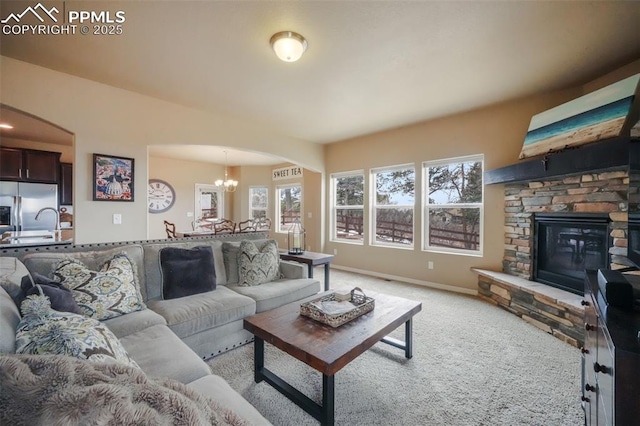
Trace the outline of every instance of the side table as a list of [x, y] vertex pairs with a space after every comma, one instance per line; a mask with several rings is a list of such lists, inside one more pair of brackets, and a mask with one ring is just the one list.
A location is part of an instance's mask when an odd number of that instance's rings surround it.
[[282, 260], [288, 260], [306, 264], [308, 265], [308, 274], [309, 278], [313, 278], [313, 269], [315, 266], [324, 265], [324, 290], [328, 291], [330, 286], [329, 281], [329, 269], [330, 263], [334, 258], [334, 256], [328, 254], [311, 252], [307, 251], [301, 254], [289, 254], [286, 250], [279, 253]]

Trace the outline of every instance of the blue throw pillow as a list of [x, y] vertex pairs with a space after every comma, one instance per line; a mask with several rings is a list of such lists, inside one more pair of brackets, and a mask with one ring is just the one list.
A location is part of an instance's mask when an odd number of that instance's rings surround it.
[[199, 246], [191, 249], [186, 249], [171, 247], [167, 247], [160, 250], [160, 262], [162, 274], [163, 290], [163, 299], [173, 299], [206, 292], [211, 291], [216, 289], [216, 278], [212, 248], [209, 246]]
[[39, 285], [43, 293], [48, 297], [53, 309], [62, 312], [70, 312], [78, 314], [83, 314], [74, 298], [71, 290], [65, 287], [59, 282], [55, 281], [37, 273], [32, 273], [33, 283], [27, 274], [22, 278], [21, 287], [26, 297], [30, 295], [40, 295]]

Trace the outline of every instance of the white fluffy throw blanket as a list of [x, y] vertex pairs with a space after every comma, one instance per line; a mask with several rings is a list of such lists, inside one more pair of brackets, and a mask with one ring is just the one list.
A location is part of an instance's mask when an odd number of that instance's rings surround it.
[[247, 422], [228, 409], [221, 407], [214, 401], [201, 395], [175, 380], [149, 378], [138, 369], [117, 363], [98, 364], [64, 356], [40, 355], [10, 355], [0, 357], [0, 425], [190, 425], [220, 425], [245, 426]]

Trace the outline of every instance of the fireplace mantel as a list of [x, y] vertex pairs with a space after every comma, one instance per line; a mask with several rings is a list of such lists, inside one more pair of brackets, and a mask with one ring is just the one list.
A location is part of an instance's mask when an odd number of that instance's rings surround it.
[[581, 146], [550, 154], [544, 157], [528, 160], [524, 160], [518, 163], [484, 172], [484, 184], [492, 184], [517, 183], [553, 179], [569, 175], [583, 173], [599, 173], [609, 171], [626, 169], [628, 164], [629, 142], [634, 141], [640, 141], [640, 139], [624, 137], [625, 138], [617, 138]]

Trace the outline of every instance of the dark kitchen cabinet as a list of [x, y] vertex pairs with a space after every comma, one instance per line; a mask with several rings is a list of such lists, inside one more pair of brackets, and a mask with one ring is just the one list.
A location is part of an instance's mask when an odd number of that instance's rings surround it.
[[[640, 312], [630, 311], [607, 305], [598, 287], [597, 275], [595, 271], [587, 271], [585, 286], [585, 298], [582, 303], [585, 308], [585, 345], [582, 349], [582, 399], [585, 412], [585, 422], [587, 426], [600, 425], [637, 425], [640, 417]], [[628, 280], [639, 280], [638, 276], [629, 276]]]
[[0, 179], [32, 182], [53, 183], [58, 183], [60, 168], [60, 153], [54, 152], [2, 147], [0, 150]]
[[73, 168], [72, 164], [68, 163], [60, 163], [60, 182], [59, 189], [60, 205], [70, 205], [73, 203], [72, 190], [72, 186]]
[[18, 180], [22, 179], [23, 159], [23, 153], [20, 149], [0, 147], [0, 179], [7, 179]]

